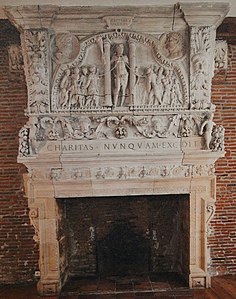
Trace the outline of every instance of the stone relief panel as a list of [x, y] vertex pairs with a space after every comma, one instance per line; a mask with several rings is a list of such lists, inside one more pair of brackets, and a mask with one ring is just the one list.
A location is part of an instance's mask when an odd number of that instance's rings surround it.
[[190, 42], [191, 46], [190, 55], [190, 93], [191, 109], [210, 109], [214, 108], [211, 102], [210, 93], [211, 95], [211, 80], [213, 76], [213, 60], [215, 48], [215, 33], [213, 29], [209, 27], [191, 27]]
[[133, 110], [138, 108], [142, 110], [149, 109], [165, 110], [184, 109], [189, 108], [186, 64], [181, 61], [185, 55], [184, 45], [185, 37], [180, 33], [170, 33], [157, 39], [141, 34], [130, 32], [120, 31], [101, 34], [81, 42], [79, 55], [70, 63], [65, 63], [57, 69], [54, 78], [52, 89], [52, 108], [53, 112], [84, 111], [97, 112], [95, 111]]
[[49, 36], [47, 30], [25, 30], [21, 37], [22, 37], [22, 42], [25, 64], [25, 71], [27, 83], [28, 91], [28, 113], [33, 114], [38, 114], [50, 112], [49, 111], [50, 91], [49, 90]]
[[23, 68], [23, 59], [21, 47], [22, 46], [15, 44], [8, 46], [9, 67], [9, 70], [12, 71], [19, 70]]
[[215, 57], [215, 71], [217, 72], [222, 70], [226, 70], [228, 66], [228, 46], [226, 41], [224, 40], [216, 40]]
[[[155, 37], [130, 31], [117, 30], [99, 34], [80, 41], [76, 36], [70, 33], [62, 33], [50, 36], [46, 30], [26, 30], [22, 38], [25, 57], [27, 64], [26, 71], [29, 99], [29, 120], [20, 132], [19, 157], [36, 156], [48, 141], [94, 141], [93, 148], [97, 146], [98, 140], [114, 139], [134, 140], [145, 139], [180, 138], [204, 136], [197, 141], [203, 144], [195, 148], [222, 152], [224, 148], [224, 130], [222, 126], [217, 127], [213, 120], [213, 107], [210, 101], [211, 64], [208, 60], [212, 52], [212, 31], [209, 27], [191, 28], [190, 71], [189, 66], [187, 42], [187, 32], [169, 32]], [[189, 92], [189, 70], [190, 72], [190, 95]], [[49, 80], [52, 74], [52, 81], [49, 85]], [[201, 111], [208, 110], [208, 114]], [[51, 85], [51, 93], [48, 91]]]

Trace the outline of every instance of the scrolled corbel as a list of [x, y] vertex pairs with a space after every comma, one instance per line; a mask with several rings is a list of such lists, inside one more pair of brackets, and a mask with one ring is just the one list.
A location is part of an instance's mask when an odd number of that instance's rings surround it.
[[31, 208], [29, 212], [29, 216], [31, 224], [34, 227], [35, 231], [35, 235], [33, 237], [34, 240], [37, 244], [40, 240], [39, 235], [39, 218], [38, 209], [36, 208]]

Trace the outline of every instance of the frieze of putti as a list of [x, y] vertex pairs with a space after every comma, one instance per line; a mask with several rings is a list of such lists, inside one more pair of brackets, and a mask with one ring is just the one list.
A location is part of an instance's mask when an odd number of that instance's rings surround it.
[[110, 166], [88, 169], [90, 168], [52, 168], [50, 177], [54, 182], [66, 180], [75, 181], [79, 181], [93, 178], [98, 180], [111, 179], [121, 179], [148, 178], [159, 178], [157, 179], [166, 178], [190, 177], [211, 176], [215, 173], [214, 165], [210, 164], [198, 165], [193, 166], [191, 165], [168, 165], [158, 165], [132, 166], [108, 167]]
[[25, 71], [27, 83], [28, 91], [28, 109], [27, 113], [32, 114], [38, 114], [45, 113], [49, 112], [49, 100], [50, 96], [49, 83], [49, 67], [50, 63], [49, 58], [49, 35], [47, 30], [25, 30], [21, 37], [23, 49], [24, 57]]
[[202, 114], [165, 114], [157, 116], [152, 116], [148, 115], [144, 116], [125, 115], [109, 116], [87, 116], [83, 115], [66, 117], [60, 116], [51, 117], [47, 116], [31, 116], [28, 122], [20, 131], [19, 136], [20, 140], [19, 155], [23, 157], [37, 154], [46, 141], [81, 140], [91, 140], [95, 141], [99, 139], [126, 139], [130, 140], [135, 139], [147, 139], [174, 138], [203, 136], [204, 144], [203, 149], [215, 151], [224, 151], [224, 128], [215, 124], [213, 120], [213, 114], [209, 112]]
[[79, 55], [71, 63], [63, 63], [58, 66], [55, 73], [52, 89], [52, 111], [59, 113], [65, 112], [106, 111], [125, 109], [130, 111], [165, 110], [188, 109], [189, 106], [186, 67], [186, 58], [185, 35], [177, 32], [172, 32], [161, 35], [158, 40], [150, 36], [131, 32], [111, 32], [98, 35], [81, 42], [79, 49]]

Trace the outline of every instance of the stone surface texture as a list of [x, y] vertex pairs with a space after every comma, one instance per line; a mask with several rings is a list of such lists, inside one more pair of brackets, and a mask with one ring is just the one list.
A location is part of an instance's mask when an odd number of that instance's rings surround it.
[[[190, 194], [190, 248], [189, 287], [210, 287], [210, 278], [206, 267], [210, 260], [206, 243], [209, 223], [214, 214], [216, 197], [214, 164], [217, 159], [224, 156], [224, 128], [213, 121], [215, 107], [211, 101], [211, 82], [214, 72], [216, 47], [215, 36], [216, 27], [221, 23], [229, 7], [221, 2], [213, 5], [193, 5], [182, 4], [174, 6], [116, 7], [73, 7], [40, 6], [40, 12], [36, 6], [5, 8], [6, 13], [22, 32], [21, 36], [28, 93], [27, 122], [19, 132], [19, 148], [18, 161], [26, 165], [28, 172], [24, 179], [31, 221], [35, 229], [35, 241], [39, 243], [40, 260], [39, 258], [40, 278], [38, 289], [41, 294], [54, 294], [59, 292], [66, 278], [63, 251], [63, 239], [58, 239], [59, 210], [56, 199], [60, 198], [135, 195]], [[20, 63], [13, 59], [15, 49], [11, 49], [11, 68]], [[220, 57], [217, 66], [221, 67]]]

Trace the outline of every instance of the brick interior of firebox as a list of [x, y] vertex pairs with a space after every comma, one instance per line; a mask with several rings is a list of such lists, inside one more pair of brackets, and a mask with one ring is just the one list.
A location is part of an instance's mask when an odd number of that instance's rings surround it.
[[60, 250], [62, 275], [67, 285], [77, 285], [70, 281], [83, 281], [84, 286], [86, 278], [90, 286], [92, 278], [99, 289], [102, 291], [101, 284], [99, 287], [97, 282], [108, 281], [115, 285], [121, 281], [128, 281], [133, 285], [142, 277], [141, 281], [150, 283], [153, 278], [155, 283], [163, 277], [176, 277], [187, 280], [189, 271], [189, 204], [188, 195], [160, 195], [152, 196], [106, 197], [61, 199], [57, 201], [61, 215], [59, 229]]

